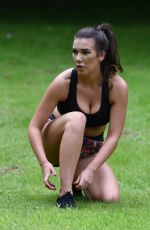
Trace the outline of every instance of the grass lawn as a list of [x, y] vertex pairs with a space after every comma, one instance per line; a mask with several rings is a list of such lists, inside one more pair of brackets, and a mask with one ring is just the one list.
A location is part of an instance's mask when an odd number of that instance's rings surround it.
[[0, 137], [0, 229], [11, 229], [20, 230], [25, 229], [48, 230], [53, 230], [88, 229], [92, 230], [99, 229], [117, 230], [124, 229], [131, 229], [146, 230], [150, 229], [150, 163], [149, 151], [150, 149], [150, 92], [149, 88], [150, 82], [150, 60], [149, 56], [150, 46], [150, 34], [149, 25], [127, 23], [122, 26], [116, 23], [113, 24], [113, 28], [117, 36], [121, 59], [124, 67], [124, 72], [120, 75], [127, 81], [129, 88], [129, 99], [128, 112], [124, 131], [118, 147], [109, 160], [109, 162], [116, 174], [121, 187], [121, 200], [119, 204], [92, 203], [83, 199], [78, 201], [78, 208], [75, 210], [58, 210], [55, 206], [55, 202], [59, 189], [59, 177], [52, 179], [57, 187], [57, 192], [51, 192], [43, 186], [42, 177], [40, 168], [28, 142], [27, 133], [27, 128], [31, 118], [45, 90], [53, 78], [60, 72], [65, 69], [74, 66], [71, 57], [71, 53], [73, 34], [82, 26], [82, 22], [75, 24], [68, 24], [49, 22], [38, 23], [34, 22], [21, 22], [19, 20], [14, 22], [9, 21], [0, 23]]

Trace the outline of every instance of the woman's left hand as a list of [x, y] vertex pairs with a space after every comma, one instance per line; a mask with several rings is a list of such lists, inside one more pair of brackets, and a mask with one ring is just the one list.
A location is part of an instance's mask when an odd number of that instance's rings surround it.
[[93, 179], [94, 173], [91, 169], [86, 168], [86, 169], [82, 171], [74, 183], [75, 187], [78, 189], [85, 189], [87, 188], [89, 184], [91, 184]]

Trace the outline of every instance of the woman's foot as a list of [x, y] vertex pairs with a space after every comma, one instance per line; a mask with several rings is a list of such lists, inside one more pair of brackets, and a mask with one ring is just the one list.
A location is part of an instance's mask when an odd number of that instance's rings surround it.
[[74, 185], [72, 189], [73, 189], [73, 191], [74, 197], [79, 198], [83, 198], [83, 195], [82, 190], [74, 188], [76, 187]]
[[72, 194], [71, 191], [67, 191], [65, 194], [57, 198], [56, 202], [56, 206], [59, 208], [65, 208], [63, 209], [70, 208], [76, 208], [76, 203]]

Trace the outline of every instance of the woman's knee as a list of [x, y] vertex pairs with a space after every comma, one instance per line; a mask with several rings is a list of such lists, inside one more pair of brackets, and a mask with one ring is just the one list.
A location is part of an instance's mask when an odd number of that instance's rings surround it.
[[114, 191], [116, 192], [110, 192], [107, 194], [101, 196], [101, 201], [109, 203], [118, 203], [120, 199], [120, 195], [119, 191]]
[[75, 121], [82, 123], [86, 123], [86, 117], [82, 112], [74, 111], [69, 113], [68, 112], [69, 121], [70, 121], [77, 122]]
[[114, 194], [111, 195], [110, 193], [109, 196], [100, 196], [96, 194], [97, 195], [93, 194], [86, 194], [86, 191], [85, 194], [89, 200], [95, 201], [99, 201], [109, 203], [118, 203], [120, 199], [120, 197], [118, 195]]
[[71, 112], [69, 113], [68, 114], [67, 121], [65, 127], [67, 129], [69, 129], [75, 132], [77, 131], [78, 133], [78, 131], [83, 130], [85, 129], [86, 121], [86, 116], [81, 112]]
[[120, 198], [120, 193], [119, 189], [120, 188], [116, 189], [113, 191], [109, 190], [106, 192], [105, 193], [99, 190], [95, 191], [94, 190], [90, 191], [91, 190], [87, 191], [85, 189], [85, 194], [90, 200], [95, 201], [100, 201], [110, 203], [115, 203], [119, 202]]

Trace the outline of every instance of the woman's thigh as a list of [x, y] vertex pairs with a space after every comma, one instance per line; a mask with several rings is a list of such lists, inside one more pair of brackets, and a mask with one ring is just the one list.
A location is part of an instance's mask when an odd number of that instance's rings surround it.
[[50, 162], [56, 166], [58, 165], [59, 161], [59, 149], [61, 138], [63, 134], [63, 119], [57, 118], [58, 119], [48, 121], [45, 125], [42, 130], [42, 137], [45, 153], [47, 158]]
[[[92, 184], [91, 183], [85, 191], [84, 191], [86, 196], [91, 200], [99, 200], [109, 202], [118, 202], [119, 200], [119, 188], [117, 180], [110, 166], [105, 162], [96, 172], [93, 179]], [[78, 174], [79, 175], [82, 170], [84, 170], [93, 159], [93, 157], [90, 158], [81, 160], [79, 160], [76, 172], [76, 178]]]
[[[53, 120], [48, 121], [45, 125], [42, 130], [42, 137], [45, 153], [47, 158], [54, 166], [58, 166], [59, 164], [59, 152], [61, 140], [65, 130], [66, 125], [70, 122], [73, 126], [77, 127], [79, 125], [80, 127], [80, 122], [85, 119], [84, 114], [83, 114], [79, 112], [70, 112], [68, 113], [63, 115]], [[71, 139], [71, 134], [70, 137]], [[68, 139], [67, 141], [69, 141]]]

